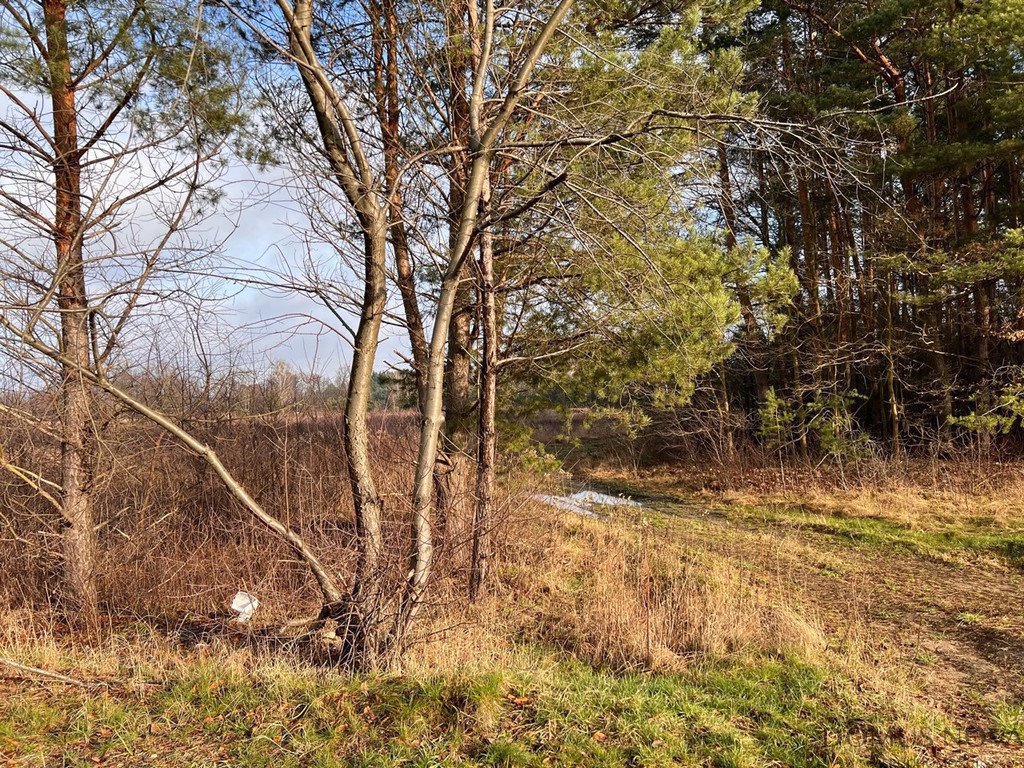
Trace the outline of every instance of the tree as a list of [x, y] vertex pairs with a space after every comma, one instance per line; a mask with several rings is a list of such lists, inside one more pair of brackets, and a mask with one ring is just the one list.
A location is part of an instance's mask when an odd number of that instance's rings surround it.
[[950, 439], [951, 416], [964, 411], [957, 403], [973, 402], [982, 413], [994, 404], [993, 382], [1001, 368], [1019, 362], [1019, 350], [998, 327], [1014, 326], [1019, 304], [1018, 275], [1009, 238], [1019, 221], [1020, 124], [1011, 117], [1018, 103], [1021, 78], [1018, 9], [999, 3], [853, 3], [787, 0], [761, 6], [748, 15], [742, 34], [711, 30], [712, 48], [742, 50], [746, 68], [744, 90], [761, 95], [764, 116], [783, 122], [810, 124], [829, 118], [840, 128], [835, 164], [808, 163], [792, 155], [728, 146], [719, 158], [730, 187], [715, 205], [739, 239], [749, 238], [799, 275], [800, 287], [787, 328], [769, 343], [755, 337], [741, 341], [742, 355], [730, 362], [730, 388], [750, 414], [770, 386], [794, 407], [793, 438], [805, 454], [811, 449], [807, 420], [815, 402], [850, 396], [857, 427], [882, 440], [891, 454], [899, 455], [910, 440]]
[[[154, 2], [106, 2], [88, 7], [59, 0], [46, 0], [39, 7], [4, 1], [0, 6], [0, 50], [4, 74], [0, 87], [8, 102], [0, 121], [4, 156], [0, 202], [4, 236], [2, 319], [5, 347], [17, 355], [45, 349], [58, 364], [61, 399], [61, 510], [67, 524], [63, 536], [64, 602], [68, 614], [93, 625], [97, 617], [97, 543], [91, 497], [97, 438], [89, 372], [104, 372], [127, 345], [130, 319], [148, 300], [170, 285], [159, 283], [166, 261], [180, 269], [205, 252], [200, 243], [188, 241], [185, 233], [201, 214], [217, 170], [212, 163], [238, 119], [228, 50], [214, 42], [214, 33], [191, 8]], [[47, 107], [40, 110], [35, 94], [45, 95]]]
[[[495, 28], [499, 14], [489, 3], [468, 30], [475, 53], [473, 81], [468, 85], [468, 145], [464, 190], [445, 214], [451, 224], [447, 247], [441, 250], [439, 291], [424, 360], [419, 361], [422, 418], [410, 511], [411, 536], [408, 573], [394, 598], [384, 590], [384, 544], [381, 531], [382, 506], [369, 462], [367, 420], [376, 351], [386, 304], [386, 262], [389, 237], [399, 231], [394, 215], [395, 177], [388, 169], [395, 155], [384, 152], [384, 168], [379, 167], [368, 142], [378, 146], [382, 135], [367, 131], [357, 112], [360, 103], [374, 103], [387, 94], [386, 66], [380, 66], [385, 49], [377, 43], [367, 58], [378, 63], [366, 77], [357, 53], [348, 54], [354, 67], [333, 72], [323, 65], [320, 51], [339, 40], [320, 34], [326, 9], [304, 0], [292, 4], [281, 0], [279, 8], [284, 34], [271, 19], [237, 16], [269, 46], [294, 65], [310, 102], [328, 174], [344, 195], [362, 252], [360, 315], [353, 339], [353, 359], [345, 415], [345, 446], [355, 506], [359, 558], [347, 599], [325, 605], [323, 616], [340, 619], [344, 659], [356, 667], [374, 666], [402, 647], [423, 603], [433, 564], [432, 500], [435, 465], [444, 416], [445, 366], [448, 333], [480, 223], [480, 198], [492, 168], [499, 139], [523, 98], [542, 55], [571, 6], [571, 0], [562, 0], [530, 35], [524, 49], [510, 51], [513, 63], [506, 78], [497, 67]], [[340, 39], [351, 43], [351, 28], [368, 29], [371, 42], [383, 38], [386, 29], [394, 29], [394, 17], [385, 19], [375, 4], [364, 16], [348, 17], [322, 29], [341, 30]], [[418, 90], [401, 92], [397, 98], [404, 101], [431, 90], [428, 73], [416, 66], [402, 88], [412, 85]], [[463, 151], [441, 147], [436, 153]]]

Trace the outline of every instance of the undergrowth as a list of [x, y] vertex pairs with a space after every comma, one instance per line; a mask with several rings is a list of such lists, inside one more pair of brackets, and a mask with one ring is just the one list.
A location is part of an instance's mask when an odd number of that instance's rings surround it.
[[29, 612], [0, 611], [0, 656], [102, 684], [88, 689], [22, 680], [0, 681], [0, 756], [15, 765], [120, 766], [275, 766], [714, 766], [719, 768], [917, 766], [931, 744], [946, 739], [949, 726], [905, 697], [891, 695], [870, 670], [829, 644], [809, 607], [787, 591], [786, 578], [713, 551], [694, 548], [681, 520], [652, 511], [615, 514], [593, 521], [533, 507], [509, 534], [484, 601], [470, 606], [438, 586], [439, 605], [424, 617], [419, 641], [405, 658], [401, 673], [353, 676], [314, 665], [302, 654], [244, 643], [247, 629], [183, 642], [181, 634], [142, 617], [110, 627], [106, 637], [90, 644], [74, 643]]

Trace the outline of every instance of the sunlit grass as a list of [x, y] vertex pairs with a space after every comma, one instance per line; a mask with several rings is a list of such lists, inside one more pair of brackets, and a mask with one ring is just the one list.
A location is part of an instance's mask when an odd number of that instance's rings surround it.
[[59, 758], [72, 765], [99, 759], [164, 765], [227, 764], [238, 766], [543, 766], [769, 766], [866, 766], [877, 754], [907, 750], [888, 736], [885, 717], [866, 713], [851, 686], [828, 671], [793, 659], [766, 657], [706, 664], [680, 675], [612, 674], [538, 647], [534, 668], [503, 670], [466, 676], [357, 677], [279, 666], [243, 675], [212, 660], [200, 662], [162, 687], [144, 693], [24, 690], [0, 703], [0, 744], [15, 745], [15, 757]]
[[882, 546], [941, 561], [967, 563], [973, 558], [996, 558], [1018, 567], [1024, 567], [1024, 530], [1012, 529], [992, 529], [968, 527], [933, 529], [916, 529], [889, 520], [813, 513], [799, 509], [769, 506], [734, 507], [733, 514], [796, 527], [842, 538], [861, 545]]
[[991, 720], [993, 735], [1000, 741], [1011, 743], [1024, 744], [1024, 703], [1002, 702], [993, 706], [991, 713]]
[[[738, 522], [745, 520], [784, 526], [834, 536], [858, 545], [885, 547], [940, 561], [965, 564], [977, 559], [993, 559], [1024, 569], [1024, 527], [1017, 517], [1007, 516], [1001, 506], [993, 504], [1001, 512], [988, 517], [978, 514], [958, 516], [943, 507], [944, 514], [911, 514], [906, 510], [928, 502], [925, 496], [907, 490], [902, 495], [902, 508], [895, 510], [886, 509], [886, 497], [869, 501], [859, 497], [847, 506], [841, 493], [832, 498], [817, 491], [816, 503], [793, 502], [768, 496], [760, 500], [754, 493], [734, 498], [728, 495], [714, 505], [719, 512]], [[701, 510], [708, 502], [677, 495], [670, 483], [654, 483], [645, 478], [645, 484], [659, 489], [660, 496], [653, 497], [649, 503], [652, 508], [670, 514], [686, 514]], [[620, 493], [639, 495], [639, 489], [626, 479], [614, 476], [610, 479], [602, 477], [602, 485]]]

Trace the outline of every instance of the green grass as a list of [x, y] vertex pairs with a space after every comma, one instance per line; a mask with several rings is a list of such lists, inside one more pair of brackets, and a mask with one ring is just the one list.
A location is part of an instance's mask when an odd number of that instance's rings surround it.
[[167, 766], [384, 766], [714, 766], [719, 768], [873, 766], [883, 753], [891, 764], [914, 765], [905, 748], [886, 742], [887, 715], [867, 715], [854, 695], [852, 686], [817, 668], [798, 661], [774, 658], [708, 665], [683, 675], [614, 675], [540, 651], [534, 669], [445, 678], [387, 677], [358, 678], [283, 668], [269, 674], [226, 673], [208, 661], [155, 691], [90, 693], [27, 686], [0, 701], [0, 755], [30, 756], [63, 765], [113, 764]]
[[954, 619], [960, 624], [969, 626], [982, 624], [985, 620], [985, 617], [981, 614], [975, 612], [963, 611], [954, 615]]
[[[1024, 568], [1024, 530], [988, 527], [974, 524], [951, 528], [918, 529], [880, 518], [822, 514], [798, 508], [768, 504], [764, 505], [727, 505], [720, 509], [735, 520], [756, 520], [831, 535], [859, 545], [887, 547], [946, 562], [965, 562], [978, 557], [992, 557], [1001, 559], [1018, 568]], [[660, 512], [670, 516], [693, 513], [693, 503], [687, 500], [663, 494], [646, 496], [629, 484], [601, 482], [601, 487], [643, 500], [652, 514]]]
[[1024, 744], [1024, 704], [1008, 702], [1003, 702], [994, 706], [991, 713], [991, 721], [993, 736], [1000, 741], [1011, 743]]
[[[829, 535], [860, 545], [884, 547], [909, 552], [916, 555], [945, 562], [965, 563], [980, 557], [999, 559], [1024, 570], [1024, 528], [999, 528], [975, 521], [955, 527], [927, 528], [911, 528], [894, 521], [871, 517], [860, 517], [826, 514], [773, 504], [753, 505], [721, 505], [715, 507], [735, 520], [754, 520], [793, 527]], [[694, 502], [664, 491], [646, 495], [642, 489], [625, 482], [603, 480], [597, 486], [609, 492], [627, 495], [642, 500], [651, 512], [661, 512], [669, 516], [693, 514]]]
[[975, 557], [993, 557], [1001, 559], [1019, 568], [1024, 568], [1024, 531], [1009, 529], [958, 528], [954, 529], [913, 529], [895, 522], [876, 518], [848, 517], [807, 512], [799, 509], [759, 506], [755, 507], [734, 507], [730, 513], [740, 516], [793, 526], [842, 538], [861, 545], [878, 546], [907, 551], [920, 556], [947, 562], [963, 562]]

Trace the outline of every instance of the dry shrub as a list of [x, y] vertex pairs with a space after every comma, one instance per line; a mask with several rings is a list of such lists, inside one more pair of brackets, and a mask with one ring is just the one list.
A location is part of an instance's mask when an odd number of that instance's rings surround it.
[[[268, 620], [317, 610], [319, 596], [306, 568], [288, 548], [239, 507], [204, 460], [184, 450], [151, 425], [126, 415], [107, 424], [97, 460], [94, 506], [99, 532], [101, 599], [108, 614], [165, 616], [222, 611], [235, 590], [244, 589], [259, 595]], [[328, 565], [341, 575], [350, 572], [354, 554], [354, 514], [345, 466], [340, 413], [309, 412], [225, 421], [193, 427], [263, 506], [305, 537]], [[9, 473], [0, 472], [0, 560], [7, 566], [2, 589], [14, 604], [46, 609], [58, 603], [61, 517], [41, 496]], [[385, 501], [384, 533], [389, 543], [384, 571], [401, 579], [407, 554], [408, 510], [416, 432], [414, 413], [375, 413], [371, 420], [372, 451], [379, 492]], [[52, 442], [36, 439], [9, 423], [0, 432], [9, 456], [20, 465], [49, 479], [59, 476], [59, 452]]]
[[[430, 602], [406, 663], [435, 670], [503, 666], [533, 643], [556, 644], [595, 663], [616, 668], [674, 668], [695, 657], [752, 651], [812, 653], [820, 644], [820, 633], [794, 613], [785, 600], [721, 555], [686, 551], [672, 532], [612, 514], [604, 521], [566, 516], [530, 499], [544, 481], [509, 465], [504, 467], [493, 536], [497, 552], [488, 598], [472, 606], [465, 599], [468, 570], [465, 521], [449, 521], [447, 533], [439, 536]], [[108, 428], [97, 478], [96, 507], [101, 528], [102, 594], [114, 637], [143, 617], [159, 645], [174, 642], [172, 629], [182, 616], [222, 611], [237, 588], [255, 593], [262, 603], [256, 623], [264, 627], [317, 612], [319, 597], [304, 565], [237, 506], [207, 466], [143, 423], [127, 421]], [[350, 573], [353, 554], [353, 509], [344, 466], [340, 419], [336, 414], [312, 413], [219, 423], [205, 434], [242, 483], [268, 508], [305, 536], [338, 574]], [[6, 476], [0, 479], [0, 498], [18, 535], [0, 542], [0, 553], [10, 565], [3, 586], [13, 607], [35, 609], [44, 619], [36, 639], [60, 637], [59, 628], [45, 627], [57, 563], [59, 522], [52, 511]], [[408, 505], [416, 432], [416, 414], [386, 413], [374, 415], [372, 455], [386, 508], [387, 578], [402, 578], [408, 543]], [[19, 462], [45, 475], [53, 475], [54, 451], [26, 441], [19, 446]], [[2, 644], [18, 647], [7, 635]]]

